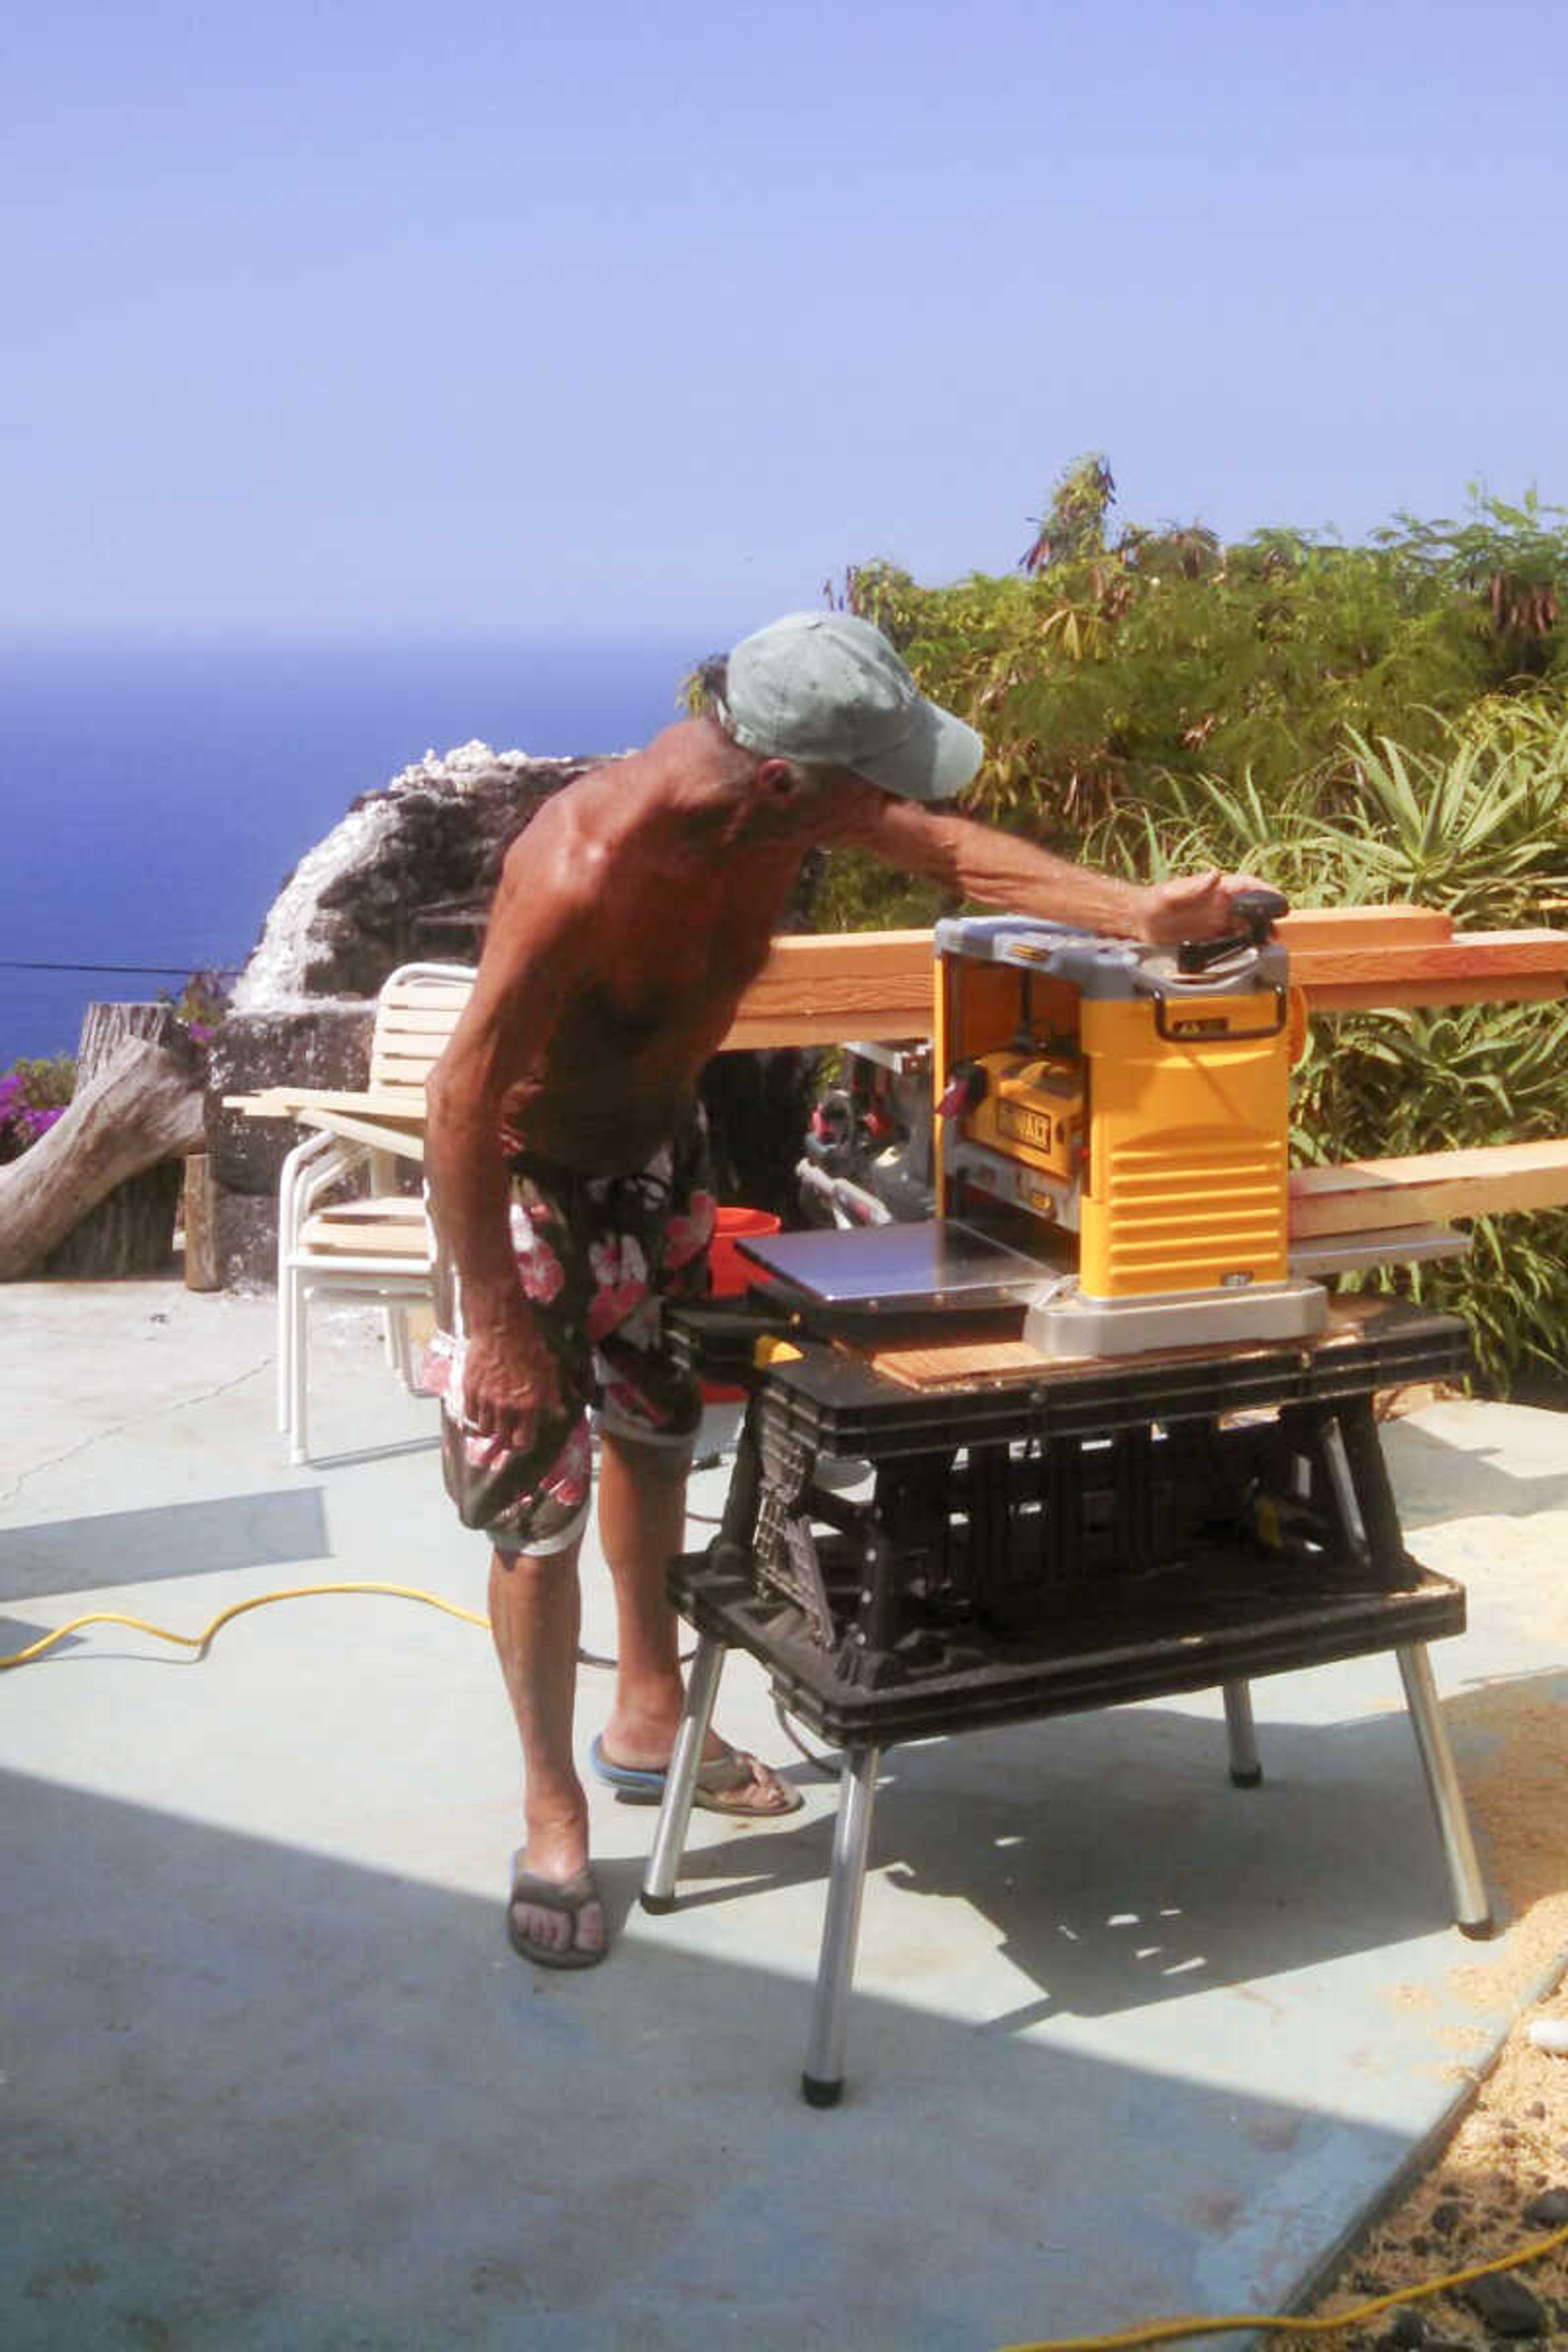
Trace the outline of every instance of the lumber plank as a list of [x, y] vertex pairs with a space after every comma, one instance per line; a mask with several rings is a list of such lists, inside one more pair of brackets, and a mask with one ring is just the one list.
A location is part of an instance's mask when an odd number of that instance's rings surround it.
[[891, 1044], [916, 1041], [931, 1035], [932, 1010], [927, 991], [927, 1000], [919, 1005], [900, 1000], [859, 1002], [852, 1006], [805, 1013], [748, 1014], [743, 1008], [717, 1049], [721, 1052], [843, 1045], [852, 1040]]
[[[863, 1343], [839, 1339], [833, 1343], [843, 1352], [863, 1358], [878, 1373], [910, 1389], [923, 1390], [983, 1381], [991, 1384], [1045, 1381], [1071, 1375], [1079, 1367], [1103, 1359], [1047, 1357], [1020, 1338], [994, 1329], [988, 1340], [971, 1328], [943, 1338], [935, 1324], [922, 1333], [900, 1340]], [[1357, 1339], [1390, 1309], [1393, 1302], [1385, 1297], [1365, 1295], [1330, 1298], [1325, 1331], [1309, 1344], [1316, 1350]], [[1151, 1359], [1171, 1361], [1234, 1357], [1239, 1352], [1234, 1341], [1151, 1351]], [[1252, 1351], [1279, 1344], [1274, 1342], [1252, 1342]]]
[[1568, 1205], [1568, 1139], [1555, 1139], [1292, 1170], [1289, 1178], [1289, 1232], [1293, 1239]]
[[1307, 991], [1310, 999], [1327, 987], [1373, 984], [1394, 991], [1412, 983], [1441, 984], [1542, 977], [1562, 982], [1568, 972], [1568, 930], [1540, 929], [1458, 933], [1447, 941], [1403, 942], [1310, 949], [1290, 954], [1290, 979]]
[[923, 1346], [882, 1346], [865, 1353], [876, 1372], [914, 1390], [940, 1386], [969, 1379], [1037, 1379], [1053, 1369], [1055, 1360], [1021, 1339], [1010, 1338], [976, 1341], [934, 1341]]
[[[1291, 975], [1313, 1013], [1553, 998], [1568, 988], [1568, 930], [1454, 933], [1451, 919], [1436, 910], [1399, 905], [1303, 909], [1283, 918], [1279, 928], [1291, 952]], [[839, 1045], [850, 1039], [887, 1042], [927, 1037], [932, 1026], [933, 943], [928, 929], [849, 934], [789, 935], [775, 939], [768, 962], [746, 992], [720, 1051]], [[396, 992], [398, 1009], [386, 1008], [373, 1045], [374, 1103], [363, 1098], [356, 1108], [388, 1116], [399, 1086], [414, 1097], [443, 1045], [468, 993], [464, 982], [426, 982]], [[287, 1109], [262, 1113], [258, 1096], [243, 1104], [254, 1115], [288, 1115]], [[268, 1089], [273, 1098], [287, 1091], [292, 1104], [310, 1099], [295, 1090]], [[322, 1107], [349, 1109], [347, 1097]]]
[[886, 1039], [930, 1034], [934, 982], [932, 933], [923, 929], [853, 934], [788, 935], [775, 939], [766, 965], [746, 992], [721, 1050], [785, 1045], [837, 1043], [854, 1037]]
[[1562, 1000], [1565, 984], [1563, 977], [1555, 971], [1519, 976], [1419, 980], [1391, 982], [1317, 983], [1306, 992], [1310, 1013], [1329, 1015], [1357, 1010], [1407, 1010], [1430, 1009], [1480, 1003], [1495, 1004]]
[[[1310, 1013], [1548, 999], [1568, 989], [1568, 930], [1455, 933], [1450, 917], [1435, 910], [1396, 906], [1304, 910], [1283, 919], [1279, 928], [1291, 952], [1291, 981], [1303, 990]], [[930, 931], [793, 937], [776, 940], [769, 962], [745, 995], [721, 1050], [838, 1044], [852, 1036], [883, 1042], [931, 1034], [933, 950]]]
[[1293, 910], [1275, 923], [1275, 933], [1293, 955], [1307, 950], [1440, 943], [1454, 937], [1453, 918], [1445, 912], [1401, 902], [1387, 904]]

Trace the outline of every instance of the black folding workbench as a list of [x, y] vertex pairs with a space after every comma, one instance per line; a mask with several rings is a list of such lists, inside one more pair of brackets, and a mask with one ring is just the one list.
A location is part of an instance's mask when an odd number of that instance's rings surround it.
[[721, 1528], [708, 1549], [671, 1563], [669, 1594], [700, 1637], [642, 1898], [650, 1911], [671, 1908], [699, 1761], [726, 1651], [743, 1648], [763, 1664], [783, 1705], [844, 1753], [832, 1870], [803, 2088], [810, 2104], [833, 2105], [842, 2090], [846, 2019], [879, 1754], [891, 1743], [1218, 1685], [1225, 1697], [1231, 1778], [1242, 1787], [1260, 1779], [1248, 1685], [1255, 1676], [1390, 1649], [1394, 1651], [1449, 1869], [1458, 1926], [1471, 1936], [1490, 1932], [1490, 1914], [1425, 1652], [1429, 1641], [1464, 1630], [1463, 1589], [1420, 1566], [1405, 1550], [1374, 1418], [1378, 1391], [1462, 1374], [1468, 1352], [1461, 1323], [1387, 1300], [1336, 1301], [1321, 1338], [1041, 1364], [1020, 1378], [976, 1374], [907, 1386], [871, 1361], [866, 1329], [833, 1330], [786, 1290], [762, 1284], [741, 1307], [693, 1309], [674, 1319], [675, 1346], [692, 1366], [750, 1388]]

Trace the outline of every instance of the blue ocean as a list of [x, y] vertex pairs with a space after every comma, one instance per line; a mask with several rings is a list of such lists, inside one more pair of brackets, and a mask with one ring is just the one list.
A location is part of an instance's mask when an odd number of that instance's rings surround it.
[[285, 877], [362, 793], [383, 785], [405, 764], [473, 739], [542, 756], [608, 753], [638, 744], [676, 717], [679, 681], [714, 643], [676, 635], [634, 642], [443, 644], [285, 642], [79, 643], [0, 647], [0, 807], [5, 816], [0, 892], [0, 1072], [19, 1056], [74, 1051], [87, 1002], [177, 996], [184, 974], [243, 965]]

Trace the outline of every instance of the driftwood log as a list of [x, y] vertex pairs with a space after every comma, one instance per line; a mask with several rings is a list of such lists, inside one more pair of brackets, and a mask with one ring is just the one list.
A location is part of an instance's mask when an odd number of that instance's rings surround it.
[[[163, 1273], [171, 1266], [184, 1162], [167, 1159], [120, 1182], [83, 1217], [36, 1270], [45, 1278], [100, 1279]], [[173, 1008], [165, 1003], [93, 1002], [86, 1009], [76, 1057], [77, 1092], [111, 1066], [128, 1039], [139, 1037], [179, 1054], [186, 1048], [186, 1035]]]
[[[81, 1085], [62, 1118], [16, 1160], [0, 1169], [0, 1281], [41, 1273], [60, 1244], [125, 1180], [205, 1147], [205, 1130], [198, 1057], [173, 1020], [166, 1042], [124, 1035], [97, 1074]], [[163, 1012], [159, 1007], [113, 1009]]]

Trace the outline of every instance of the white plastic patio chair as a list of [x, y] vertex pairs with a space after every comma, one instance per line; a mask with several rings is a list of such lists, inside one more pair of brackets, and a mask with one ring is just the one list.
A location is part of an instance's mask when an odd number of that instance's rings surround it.
[[[309, 1312], [318, 1297], [354, 1298], [380, 1305], [384, 1309], [387, 1357], [405, 1386], [412, 1391], [414, 1371], [407, 1313], [433, 1296], [433, 1265], [423, 1201], [396, 1190], [397, 1156], [329, 1131], [310, 1133], [288, 1156], [279, 1175], [278, 1261], [278, 1419], [294, 1463], [308, 1461]], [[443, 1049], [471, 989], [475, 972], [469, 967], [411, 962], [392, 972], [379, 994], [372, 1046], [370, 1089], [381, 1096], [405, 1091], [422, 1116], [426, 1079]], [[357, 1198], [334, 1202], [330, 1197], [353, 1180], [363, 1188]]]

